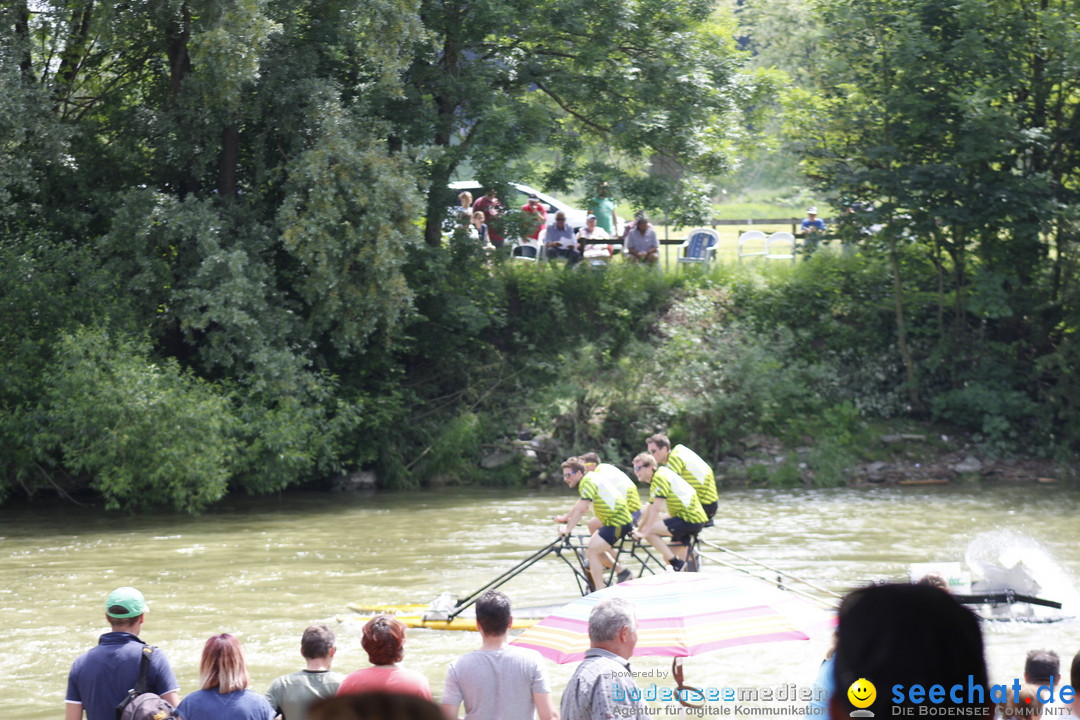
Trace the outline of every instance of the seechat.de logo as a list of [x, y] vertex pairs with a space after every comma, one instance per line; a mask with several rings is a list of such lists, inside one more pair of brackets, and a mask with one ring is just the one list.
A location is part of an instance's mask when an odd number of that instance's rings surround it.
[[870, 681], [864, 678], [859, 678], [849, 686], [847, 693], [849, 701], [854, 707], [859, 708], [850, 713], [850, 717], [874, 717], [874, 713], [866, 708], [873, 704], [876, 698], [876, 688]]

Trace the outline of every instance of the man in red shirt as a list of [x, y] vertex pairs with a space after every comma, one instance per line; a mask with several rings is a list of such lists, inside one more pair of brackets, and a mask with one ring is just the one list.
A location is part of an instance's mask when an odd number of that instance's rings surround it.
[[527, 236], [528, 240], [538, 241], [546, 228], [547, 210], [536, 195], [529, 195], [527, 203], [522, 206], [523, 218], [522, 226], [523, 231], [529, 227], [530, 220], [529, 216], [532, 216], [532, 221], [534, 229]]

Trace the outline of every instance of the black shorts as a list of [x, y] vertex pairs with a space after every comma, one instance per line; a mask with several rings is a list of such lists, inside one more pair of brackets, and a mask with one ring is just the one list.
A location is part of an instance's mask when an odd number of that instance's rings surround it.
[[639, 509], [632, 512], [633, 524], [636, 525], [639, 521], [642, 513], [642, 509]]
[[664, 520], [665, 525], [671, 534], [673, 541], [686, 545], [690, 543], [690, 536], [698, 534], [704, 525], [701, 523], [691, 523], [677, 517], [669, 517]]
[[702, 504], [703, 509], [708, 519], [712, 519], [714, 516], [718, 508], [718, 500], [707, 504]]
[[597, 534], [610, 545], [614, 546], [616, 542], [634, 529], [632, 523], [624, 525], [619, 528], [612, 526], [603, 526], [597, 530]]

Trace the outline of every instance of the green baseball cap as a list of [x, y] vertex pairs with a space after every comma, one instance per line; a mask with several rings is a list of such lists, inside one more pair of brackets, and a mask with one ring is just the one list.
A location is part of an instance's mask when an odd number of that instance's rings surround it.
[[141, 592], [132, 587], [121, 587], [111, 592], [106, 601], [106, 612], [109, 617], [118, 618], [134, 618], [146, 613], [149, 609]]

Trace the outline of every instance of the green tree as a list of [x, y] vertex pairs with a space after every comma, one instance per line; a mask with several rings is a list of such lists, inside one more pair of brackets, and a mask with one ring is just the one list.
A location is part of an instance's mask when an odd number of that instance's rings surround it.
[[[1063, 289], [1075, 282], [1075, 231], [1069, 219], [1077, 205], [1079, 163], [1073, 139], [1080, 122], [1080, 45], [1075, 2], [967, 1], [825, 0], [819, 4], [821, 24], [829, 28], [816, 90], [797, 90], [789, 96], [789, 132], [810, 176], [832, 192], [838, 205], [860, 200], [875, 209], [843, 218], [853, 229], [884, 222], [884, 229], [876, 235], [860, 235], [869, 249], [886, 252], [892, 265], [898, 337], [913, 405], [922, 406], [921, 385], [945, 381], [935, 392], [955, 392], [957, 398], [971, 396], [971, 382], [989, 392], [1038, 394], [1035, 386], [1015, 387], [1006, 378], [1026, 376], [986, 371], [985, 358], [998, 356], [1005, 365], [1053, 350], [1076, 317], [1064, 302]], [[909, 246], [938, 272], [937, 326], [931, 346], [921, 353], [913, 345], [907, 314], [913, 309], [904, 281]]]
[[[415, 45], [403, 97], [389, 99], [383, 111], [394, 127], [391, 143], [414, 154], [422, 162], [429, 187], [425, 238], [429, 245], [439, 245], [444, 211], [453, 201], [445, 187], [457, 168], [468, 162], [482, 182], [498, 185], [506, 180], [537, 177], [549, 170], [543, 184], [558, 190], [583, 173], [591, 155], [583, 151], [591, 137], [638, 164], [656, 152], [678, 159], [690, 178], [696, 172], [716, 173], [726, 162], [727, 129], [733, 110], [731, 90], [735, 68], [731, 26], [709, 1], [575, 3], [559, 0], [537, 3], [488, 2], [468, 5], [423, 0], [419, 10], [429, 34]], [[525, 153], [536, 146], [560, 149], [558, 162], [530, 168]], [[628, 188], [638, 202], [649, 198]]]

